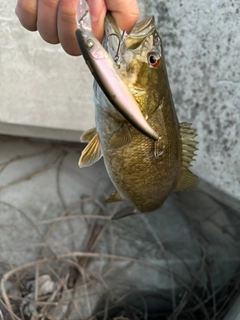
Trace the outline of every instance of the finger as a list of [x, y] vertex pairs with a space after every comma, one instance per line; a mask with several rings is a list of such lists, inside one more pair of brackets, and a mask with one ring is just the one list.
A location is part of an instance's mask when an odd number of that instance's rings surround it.
[[136, 0], [130, 0], [132, 1], [126, 0], [106, 0], [107, 7], [109, 11], [111, 11], [112, 14], [116, 22], [121, 29], [126, 31], [128, 33], [130, 32], [136, 23], [139, 17], [139, 10], [138, 5]]
[[18, 0], [15, 10], [15, 12], [20, 22], [23, 26], [25, 28], [29, 30], [30, 31], [36, 31], [37, 29], [36, 23], [37, 21], [37, 0]]
[[42, 38], [47, 42], [52, 44], [56, 44], [59, 43], [57, 28], [57, 13], [59, 0], [39, 0], [38, 3], [38, 7], [37, 12], [38, 10], [37, 19], [37, 28]]
[[99, 40], [100, 41], [102, 40], [104, 33], [104, 19], [107, 11], [106, 4], [104, 0], [87, 0], [90, 12], [91, 20], [92, 30], [95, 35]]
[[64, 50], [69, 54], [75, 56], [80, 55], [80, 50], [76, 39], [75, 32], [77, 28], [76, 21], [76, 10], [78, 2], [78, 0], [60, 0], [59, 2], [57, 18], [58, 37], [61, 44]]

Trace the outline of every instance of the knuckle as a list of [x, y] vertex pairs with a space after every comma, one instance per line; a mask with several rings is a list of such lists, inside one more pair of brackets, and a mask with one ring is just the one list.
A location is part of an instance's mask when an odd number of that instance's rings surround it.
[[81, 55], [81, 53], [78, 47], [73, 46], [64, 44], [61, 43], [62, 47], [66, 53], [72, 56], [77, 56]]
[[76, 11], [75, 11], [73, 6], [68, 4], [70, 3], [69, 2], [61, 1], [59, 3], [59, 10], [58, 8], [59, 13], [59, 17], [61, 21], [61, 23], [73, 24], [74, 23], [75, 25], [75, 19]]
[[37, 28], [39, 33], [43, 40], [47, 42], [47, 43], [54, 44], [58, 44], [59, 42], [58, 35], [56, 30], [51, 28], [51, 26], [42, 25], [43, 24], [39, 24], [41, 23], [37, 24]]
[[51, 34], [41, 33], [39, 32], [41, 36], [44, 41], [50, 44], [53, 44], [54, 45], [59, 43], [59, 40], [57, 36], [49, 35]]
[[42, 0], [42, 5], [48, 9], [51, 10], [56, 10], [56, 9], [58, 6], [59, 0]]

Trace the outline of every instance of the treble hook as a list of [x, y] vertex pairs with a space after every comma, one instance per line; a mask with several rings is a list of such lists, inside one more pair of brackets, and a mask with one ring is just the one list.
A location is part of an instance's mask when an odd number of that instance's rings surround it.
[[119, 53], [121, 44], [125, 35], [126, 31], [122, 31], [124, 32], [122, 33], [121, 38], [116, 33], [112, 33], [108, 35], [107, 39], [107, 43], [108, 45], [108, 40], [110, 36], [116, 36], [118, 39], [118, 45], [116, 53], [113, 59], [116, 64], [117, 64], [118, 68], [120, 68]]
[[81, 23], [88, 14], [89, 12], [89, 10], [86, 10], [82, 17], [80, 17], [77, 21], [77, 23], [78, 27], [79, 27]]

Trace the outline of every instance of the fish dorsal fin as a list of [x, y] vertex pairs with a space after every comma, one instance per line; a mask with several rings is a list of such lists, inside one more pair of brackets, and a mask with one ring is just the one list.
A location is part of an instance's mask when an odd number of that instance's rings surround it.
[[118, 191], [115, 190], [111, 195], [111, 196], [103, 202], [107, 203], [111, 203], [114, 202], [121, 201], [123, 200], [121, 196]]
[[132, 137], [131, 132], [127, 124], [124, 124], [123, 128], [119, 131], [114, 134], [110, 140], [110, 141], [109, 145], [110, 149], [117, 149], [121, 148], [125, 146], [127, 146], [131, 143]]
[[174, 190], [175, 191], [185, 190], [190, 189], [196, 186], [198, 181], [198, 178], [188, 169], [191, 165], [191, 162], [194, 161], [195, 152], [199, 149], [195, 148], [198, 143], [195, 139], [196, 135], [196, 130], [193, 128], [191, 128], [191, 124], [187, 123], [181, 123], [180, 126], [180, 131], [182, 143], [182, 164], [180, 177], [176, 187]]
[[95, 135], [96, 133], [96, 128], [92, 128], [86, 131], [81, 135], [80, 140], [82, 142], [90, 142]]
[[82, 153], [79, 160], [79, 167], [84, 167], [89, 166], [98, 161], [101, 157], [101, 148], [100, 141], [98, 133], [95, 133], [94, 137], [91, 140], [85, 148]]
[[196, 134], [196, 130], [193, 128], [191, 128], [191, 124], [187, 123], [181, 123], [180, 126], [180, 131], [182, 143], [182, 165], [184, 168], [188, 168], [191, 166], [191, 162], [194, 161], [195, 153], [198, 149], [197, 150], [196, 145], [199, 143], [195, 140]]

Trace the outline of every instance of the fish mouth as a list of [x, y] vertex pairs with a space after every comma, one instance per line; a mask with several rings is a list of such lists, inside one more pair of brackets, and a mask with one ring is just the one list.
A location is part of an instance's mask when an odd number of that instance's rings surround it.
[[[123, 40], [124, 44], [124, 50], [133, 49], [139, 47], [144, 40], [148, 37], [155, 33], [156, 29], [155, 28], [155, 21], [154, 16], [149, 16], [138, 22], [135, 25], [131, 32], [125, 36]], [[116, 53], [116, 48], [118, 48], [119, 42], [122, 36], [123, 31], [119, 28], [110, 12], [108, 12], [105, 19], [105, 37], [103, 42], [103, 46], [105, 47], [113, 59]]]
[[138, 37], [147, 36], [153, 33], [155, 29], [155, 21], [154, 16], [149, 16], [138, 22], [136, 24], [129, 35], [130, 36], [134, 36]]
[[[128, 35], [128, 37], [137, 37], [139, 38], [148, 36], [152, 34], [155, 30], [155, 20], [154, 16], [149, 16], [136, 23], [132, 30]], [[113, 17], [110, 13], [111, 12], [107, 12], [105, 20], [105, 34], [107, 37], [111, 34], [115, 34], [121, 37], [122, 31], [118, 26], [116, 23], [115, 19]]]
[[141, 21], [138, 22], [132, 30], [130, 34], [126, 37], [125, 42], [126, 48], [129, 49], [133, 50], [139, 47], [144, 40], [154, 34], [156, 29], [155, 28], [155, 21], [154, 16], [149, 16], [151, 17], [147, 17]]

